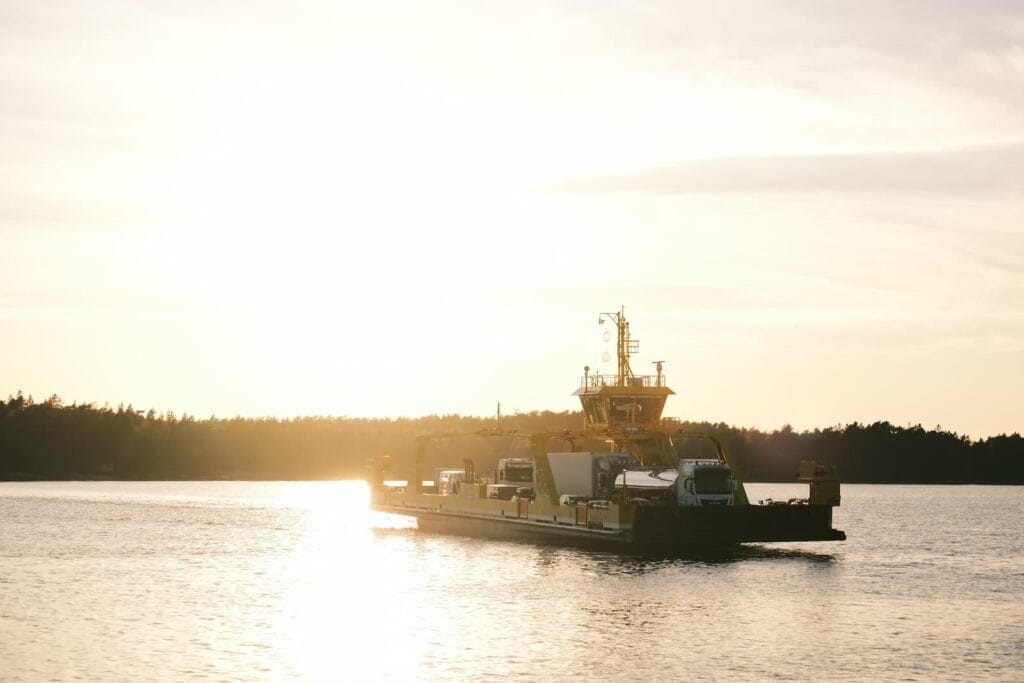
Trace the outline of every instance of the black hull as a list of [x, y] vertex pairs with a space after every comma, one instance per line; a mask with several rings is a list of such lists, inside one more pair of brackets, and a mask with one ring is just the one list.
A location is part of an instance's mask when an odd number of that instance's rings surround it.
[[634, 543], [645, 546], [673, 545], [679, 542], [693, 544], [735, 544], [749, 542], [841, 541], [846, 539], [845, 533], [832, 528], [832, 507], [820, 505], [741, 505], [733, 506], [661, 508], [641, 506], [636, 513]]
[[454, 512], [446, 512], [387, 505], [372, 505], [373, 510], [416, 517], [420, 529], [432, 532], [508, 540], [552, 542], [567, 545], [613, 550], [670, 552], [696, 546], [728, 546], [748, 542], [842, 541], [846, 538], [844, 532], [831, 528], [832, 507], [826, 506], [794, 505], [780, 506], [662, 507], [642, 507], [637, 510], [633, 529], [617, 531], [567, 524]]

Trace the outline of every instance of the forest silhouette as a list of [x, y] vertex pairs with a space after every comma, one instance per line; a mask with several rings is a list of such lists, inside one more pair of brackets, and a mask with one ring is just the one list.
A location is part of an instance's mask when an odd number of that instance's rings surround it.
[[[149, 409], [145, 413], [128, 406], [65, 405], [57, 395], [39, 403], [21, 393], [0, 402], [0, 480], [63, 479], [336, 479], [365, 477], [368, 458], [390, 454], [393, 478], [402, 479], [411, 466], [417, 435], [438, 432], [461, 433], [495, 428], [495, 419], [452, 415], [389, 419], [314, 416], [289, 419], [232, 417], [202, 419]], [[884, 421], [866, 425], [858, 423], [800, 432], [788, 426], [769, 432], [717, 423], [681, 422], [678, 427], [719, 437], [745, 481], [793, 481], [800, 461], [812, 459], [835, 467], [842, 481], [853, 483], [949, 483], [1024, 484], [1024, 439], [1017, 433], [974, 440], [939, 428], [925, 429], [919, 425], [902, 427]], [[583, 429], [581, 412], [540, 412], [517, 413], [503, 418], [502, 428], [527, 433]], [[478, 471], [486, 471], [502, 453], [478, 446], [473, 453]], [[453, 448], [431, 457], [438, 464], [461, 466], [465, 453]]]

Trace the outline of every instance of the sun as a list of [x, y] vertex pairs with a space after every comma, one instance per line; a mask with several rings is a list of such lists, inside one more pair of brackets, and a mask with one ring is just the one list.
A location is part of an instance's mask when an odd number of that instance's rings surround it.
[[[574, 246], [530, 190], [540, 181], [503, 131], [514, 129], [514, 114], [490, 103], [468, 101], [391, 64], [344, 64], [291, 67], [236, 79], [207, 94], [202, 116], [186, 134], [165, 184], [173, 210], [170, 228], [146, 242], [155, 278], [203, 303], [205, 332], [244, 351], [249, 362], [259, 363], [265, 384], [280, 383], [303, 395], [351, 392], [351, 382], [370, 385], [376, 380], [367, 357], [428, 393], [439, 385], [436, 368], [456, 361], [457, 344], [486, 305], [490, 285], [506, 287], [546, 272], [545, 252], [568, 253]], [[360, 403], [351, 406], [355, 413], [392, 413], [400, 407]], [[321, 403], [338, 406], [329, 395]]]

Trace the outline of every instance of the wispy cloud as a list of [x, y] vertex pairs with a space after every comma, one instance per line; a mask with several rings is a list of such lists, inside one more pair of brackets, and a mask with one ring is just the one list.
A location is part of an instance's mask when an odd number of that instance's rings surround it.
[[1024, 142], [1015, 141], [1004, 145], [990, 145], [948, 150], [882, 153], [698, 159], [674, 165], [569, 179], [547, 185], [544, 189], [555, 192], [656, 192], [660, 193], [869, 191], [980, 192], [1024, 192]]

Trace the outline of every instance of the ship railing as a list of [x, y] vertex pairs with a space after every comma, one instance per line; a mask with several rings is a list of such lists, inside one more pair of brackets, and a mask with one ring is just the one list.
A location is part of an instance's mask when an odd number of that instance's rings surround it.
[[608, 386], [613, 387], [618, 387], [622, 386], [631, 387], [653, 387], [664, 386], [665, 377], [656, 375], [637, 375], [630, 377], [626, 377], [624, 381], [620, 381], [619, 375], [610, 375], [588, 374], [581, 377], [581, 387], [587, 389], [597, 389]]

